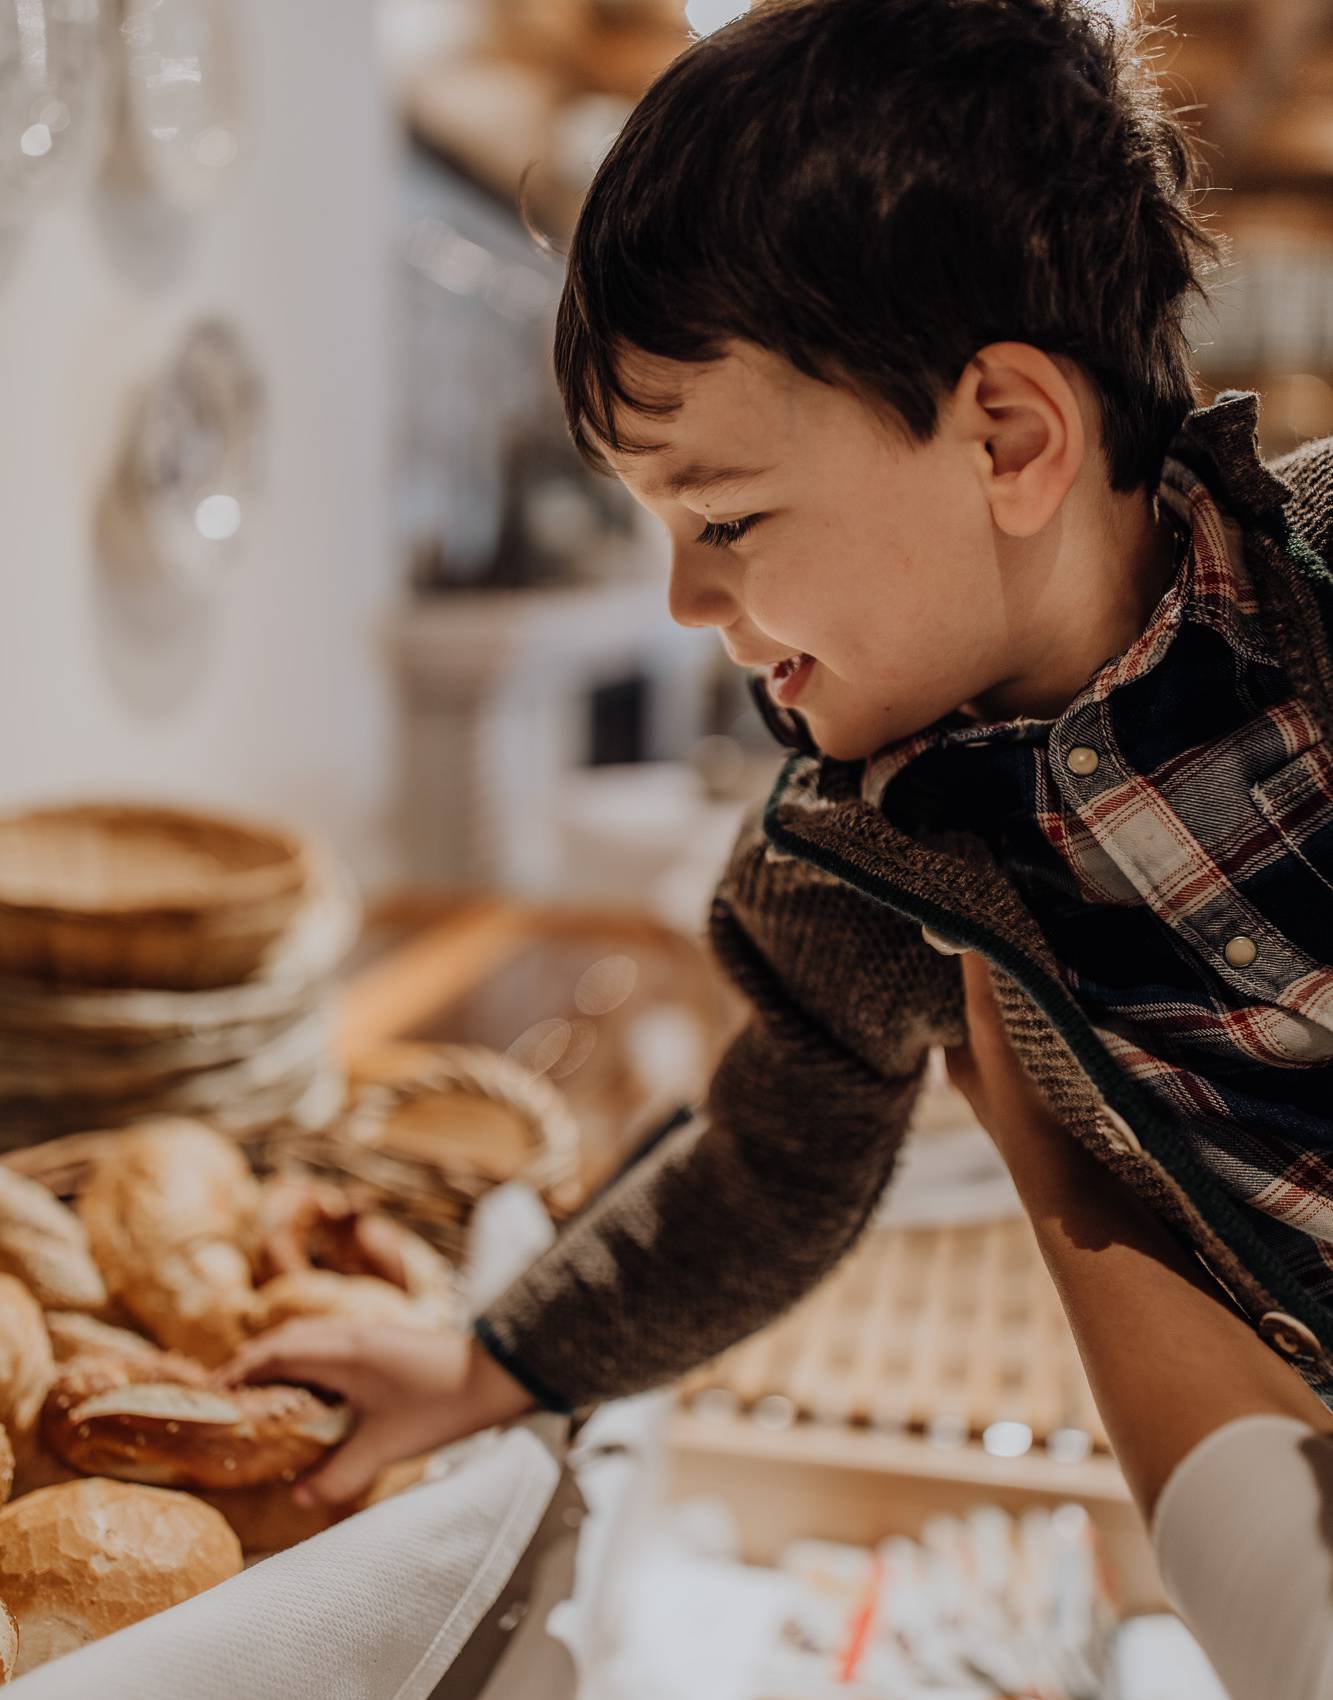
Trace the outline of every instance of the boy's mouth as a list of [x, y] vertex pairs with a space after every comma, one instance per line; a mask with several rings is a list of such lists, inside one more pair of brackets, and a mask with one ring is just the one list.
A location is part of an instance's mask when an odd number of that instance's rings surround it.
[[800, 653], [777, 662], [769, 671], [768, 688], [771, 696], [781, 707], [790, 707], [797, 699], [805, 687], [816, 663], [808, 654]]

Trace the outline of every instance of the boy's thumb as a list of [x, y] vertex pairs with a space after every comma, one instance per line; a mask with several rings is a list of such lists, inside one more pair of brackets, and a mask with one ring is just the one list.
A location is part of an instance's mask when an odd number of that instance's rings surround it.
[[356, 1498], [366, 1491], [388, 1459], [376, 1436], [374, 1424], [362, 1424], [345, 1443], [334, 1452], [322, 1466], [293, 1489], [293, 1499], [300, 1505], [342, 1505]]

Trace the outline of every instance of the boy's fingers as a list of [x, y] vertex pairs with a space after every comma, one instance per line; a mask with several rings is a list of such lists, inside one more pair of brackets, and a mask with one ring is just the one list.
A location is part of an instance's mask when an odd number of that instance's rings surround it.
[[388, 1459], [372, 1422], [357, 1428], [349, 1440], [336, 1450], [326, 1462], [293, 1490], [293, 1497], [299, 1505], [317, 1504], [340, 1505], [354, 1499], [367, 1489]]
[[228, 1363], [217, 1371], [214, 1379], [221, 1384], [283, 1380], [313, 1380], [341, 1391], [353, 1368], [344, 1330], [331, 1329], [317, 1322], [296, 1322], [284, 1325], [242, 1346]]

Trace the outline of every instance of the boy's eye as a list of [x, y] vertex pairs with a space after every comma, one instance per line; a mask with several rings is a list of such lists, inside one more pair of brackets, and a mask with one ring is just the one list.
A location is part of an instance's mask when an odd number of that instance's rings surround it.
[[695, 541], [723, 550], [735, 543], [749, 532], [762, 516], [751, 515], [737, 520], [725, 522], [707, 522]]

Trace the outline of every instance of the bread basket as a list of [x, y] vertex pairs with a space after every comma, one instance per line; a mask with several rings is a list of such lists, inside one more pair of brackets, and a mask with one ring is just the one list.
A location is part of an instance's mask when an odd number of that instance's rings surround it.
[[202, 989], [232, 984], [253, 974], [290, 924], [310, 878], [309, 855], [301, 839], [279, 829], [175, 809], [107, 803], [42, 809], [0, 819], [0, 974], [85, 986]]
[[[231, 1126], [225, 1113], [206, 1118], [217, 1128], [235, 1137], [258, 1175], [301, 1170], [347, 1186], [365, 1205], [384, 1210], [416, 1230], [456, 1265], [464, 1260], [468, 1225], [478, 1201], [494, 1187], [514, 1178], [529, 1182], [557, 1220], [568, 1215], [580, 1200], [580, 1144], [578, 1127], [557, 1088], [509, 1058], [478, 1046], [410, 1046], [387, 1049], [377, 1064], [360, 1072], [319, 1131], [276, 1114], [261, 1128]], [[76, 1198], [93, 1166], [113, 1155], [119, 1129], [69, 1134], [7, 1152], [0, 1160], [18, 1172], [43, 1182], [61, 1198]], [[442, 1112], [433, 1129], [423, 1126], [419, 1114], [433, 1104]], [[505, 1139], [497, 1139], [497, 1112], [503, 1114]]]

